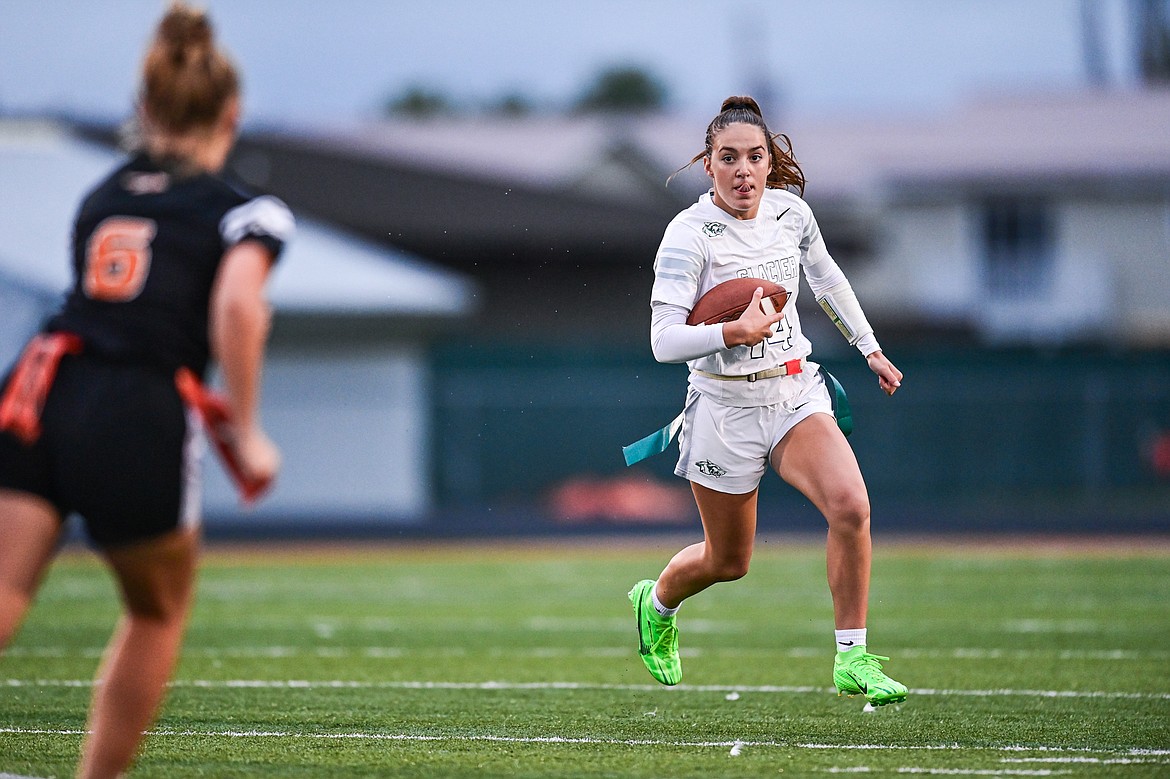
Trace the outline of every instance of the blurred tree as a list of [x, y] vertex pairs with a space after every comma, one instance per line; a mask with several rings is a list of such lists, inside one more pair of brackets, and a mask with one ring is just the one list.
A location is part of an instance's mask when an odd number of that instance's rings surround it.
[[1163, 84], [1170, 83], [1170, 0], [1135, 0], [1139, 44], [1139, 67], [1143, 83], [1150, 84]]
[[385, 107], [385, 113], [390, 116], [403, 116], [413, 118], [430, 118], [451, 113], [454, 109], [451, 102], [444, 94], [416, 85], [412, 85], [404, 90], [401, 94], [388, 100]]
[[667, 100], [667, 89], [655, 76], [640, 68], [632, 66], [615, 66], [601, 72], [576, 105], [577, 111], [590, 112], [621, 112], [646, 113], [659, 111], [665, 107]]
[[486, 110], [490, 114], [501, 116], [514, 117], [526, 116], [532, 113], [533, 108], [530, 100], [517, 93], [508, 93], [487, 106]]

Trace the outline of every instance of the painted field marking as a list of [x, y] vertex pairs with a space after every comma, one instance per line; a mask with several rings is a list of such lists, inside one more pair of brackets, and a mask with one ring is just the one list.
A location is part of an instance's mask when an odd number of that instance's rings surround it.
[[[540, 736], [525, 737], [484, 734], [424, 734], [352, 732], [340, 733], [320, 733], [272, 730], [189, 730], [159, 729], [146, 732], [149, 737], [207, 737], [249, 739], [281, 738], [311, 740], [358, 740], [412, 742], [464, 742], [622, 746], [660, 746], [684, 748], [777, 748], [811, 750], [890, 751], [926, 752], [930, 751], [1013, 752], [1061, 753], [1074, 756], [1101, 755], [1116, 759], [1131, 756], [1154, 757], [1170, 757], [1170, 750], [1138, 750], [1009, 745], [971, 747], [953, 743], [931, 745], [833, 744], [771, 740], [759, 741], [732, 740], [702, 741], [650, 739], [615, 739], [590, 737]], [[0, 727], [0, 734], [83, 736], [89, 732], [82, 729], [49, 729]], [[1152, 761], [1159, 765], [1170, 761]]]
[[1019, 758], [1004, 758], [999, 762], [1006, 763], [1028, 763], [1107, 764], [1112, 765], [1147, 764], [1162, 764], [1167, 761], [1142, 757], [1128, 757], [1106, 758], [1083, 756], [1070, 756], [1068, 757], [1041, 757]]
[[[913, 775], [917, 774], [936, 775], [963, 776], [1051, 776], [1071, 775], [1073, 771], [1045, 769], [973, 769], [902, 766], [892, 770], [896, 773]], [[811, 769], [817, 772], [833, 774], [863, 774], [873, 772], [873, 768], [866, 766], [856, 766], [852, 767], [832, 767], [824, 769]], [[887, 769], [877, 769], [881, 773], [886, 773]]]
[[[1050, 769], [1018, 769], [1014, 770], [943, 768], [904, 767], [896, 768], [897, 774], [920, 775], [963, 776], [1017, 776], [1040, 777], [1066, 775], [1070, 774], [1070, 771], [1054, 771]], [[829, 768], [829, 772], [836, 772]]]
[[[415, 655], [441, 655], [464, 656], [472, 653], [465, 648], [441, 649], [379, 645], [350, 647], [336, 647], [273, 645], [269, 646], [195, 647], [184, 648], [184, 657], [280, 658], [315, 657], [337, 657], [397, 658]], [[1139, 651], [1114, 649], [1092, 650], [1011, 650], [976, 648], [957, 648], [946, 650], [905, 648], [896, 650], [899, 659], [1005, 660], [1052, 659], [1106, 661], [1153, 661], [1170, 660], [1170, 650]], [[520, 649], [513, 647], [486, 647], [481, 650], [490, 655], [527, 657], [591, 656], [600, 657], [624, 656], [632, 652], [628, 645], [586, 647], [540, 647]], [[715, 648], [711, 649], [683, 648], [682, 655], [694, 657], [730, 657], [763, 655], [797, 658], [817, 658], [827, 655], [823, 647], [797, 647], [779, 651], [772, 649]], [[100, 658], [105, 647], [62, 648], [39, 646], [15, 646], [5, 651], [7, 657], [52, 658]]]
[[[566, 682], [514, 682], [496, 681], [474, 682], [310, 680], [283, 680], [229, 679], [223, 680], [178, 679], [170, 681], [170, 686], [179, 688], [332, 689], [494, 690], [513, 691], [525, 690], [638, 691], [656, 691], [665, 694], [696, 692], [787, 694], [836, 693], [836, 689], [818, 686], [744, 685], [680, 685], [669, 687], [651, 684], [617, 684]], [[1017, 689], [960, 690], [952, 689], [912, 688], [911, 694], [932, 696], [1070, 698], [1149, 700], [1170, 700], [1170, 693]], [[90, 687], [95, 683], [90, 680], [17, 679], [0, 680], [0, 686], [15, 687]]]

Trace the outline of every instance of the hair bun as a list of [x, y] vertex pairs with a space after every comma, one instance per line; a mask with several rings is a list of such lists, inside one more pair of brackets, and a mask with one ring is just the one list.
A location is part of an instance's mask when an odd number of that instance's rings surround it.
[[209, 19], [205, 13], [179, 2], [175, 2], [170, 7], [158, 26], [156, 36], [159, 43], [168, 48], [177, 56], [190, 49], [210, 50], [213, 44], [213, 32]]
[[204, 11], [193, 8], [181, 0], [174, 0], [158, 24], [143, 62], [140, 99], [143, 112], [154, 129], [169, 132], [183, 132], [212, 126], [221, 116], [228, 99], [238, 94], [239, 88], [238, 74], [227, 55], [215, 45], [212, 24]]
[[762, 112], [758, 104], [755, 99], [749, 96], [730, 96], [723, 101], [721, 108], [721, 113], [732, 110], [745, 110], [762, 117]]

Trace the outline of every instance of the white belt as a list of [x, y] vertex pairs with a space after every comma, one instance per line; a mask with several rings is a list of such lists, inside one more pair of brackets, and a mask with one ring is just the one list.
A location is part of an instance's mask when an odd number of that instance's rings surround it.
[[801, 358], [788, 361], [775, 368], [744, 375], [726, 375], [714, 373], [698, 369], [693, 369], [695, 373], [713, 379], [729, 381], [745, 381], [754, 382], [758, 380], [782, 376], [799, 374], [803, 372], [806, 359]]

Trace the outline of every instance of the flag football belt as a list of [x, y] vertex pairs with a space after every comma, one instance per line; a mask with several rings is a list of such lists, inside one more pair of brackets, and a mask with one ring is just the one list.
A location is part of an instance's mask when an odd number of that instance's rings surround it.
[[[633, 443], [622, 447], [623, 455], [628, 467], [640, 461], [665, 451], [674, 439], [682, 425], [683, 413], [680, 413], [677, 417], [665, 426], [651, 434]], [[853, 423], [850, 405], [843, 387], [822, 365], [818, 370], [823, 378], [830, 395], [832, 411], [839, 428], [846, 437], [853, 431]], [[768, 378], [761, 374], [784, 375], [789, 374], [767, 371], [754, 374], [758, 378]], [[722, 377], [716, 374], [716, 378], [748, 380], [746, 376], [732, 377]], [[798, 363], [799, 373], [803, 368], [803, 360], [795, 361], [791, 363]], [[781, 369], [786, 369], [790, 363], [786, 363]]]
[[795, 375], [804, 372], [805, 359], [801, 358], [788, 361], [775, 368], [744, 375], [730, 375], [718, 374], [698, 369], [693, 369], [694, 373], [710, 378], [727, 381], [743, 381], [754, 382], [758, 380], [790, 375]]
[[217, 453], [225, 470], [235, 485], [244, 503], [250, 504], [257, 500], [271, 485], [271, 480], [258, 480], [248, 476], [244, 470], [235, 450], [232, 413], [227, 398], [206, 387], [190, 368], [182, 367], [175, 373], [175, 385], [184, 404], [197, 415]]
[[71, 333], [56, 332], [38, 334], [31, 339], [14, 368], [9, 385], [0, 401], [0, 430], [7, 430], [29, 447], [37, 441], [41, 433], [41, 416], [61, 360], [67, 354], [80, 354], [83, 344], [81, 337]]

